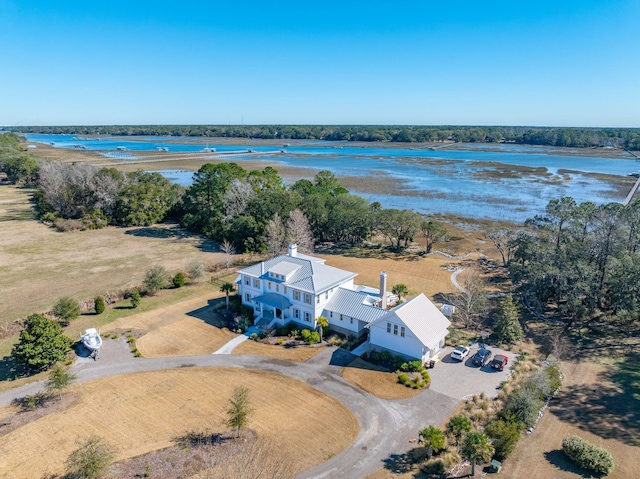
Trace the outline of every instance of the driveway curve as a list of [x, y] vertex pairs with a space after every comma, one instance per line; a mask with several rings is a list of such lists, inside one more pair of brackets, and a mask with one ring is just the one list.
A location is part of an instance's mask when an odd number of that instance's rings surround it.
[[[408, 440], [417, 438], [418, 431], [428, 425], [440, 425], [455, 409], [458, 403], [456, 399], [437, 392], [428, 390], [412, 398], [394, 401], [383, 400], [363, 391], [344, 380], [340, 374], [341, 368], [351, 360], [351, 354], [341, 349], [328, 348], [304, 363], [297, 363], [259, 356], [218, 354], [202, 356], [188, 356], [146, 359], [132, 357], [124, 340], [106, 342], [102, 356], [98, 361], [81, 358], [73, 367], [77, 383], [122, 374], [195, 366], [207, 367], [226, 366], [257, 369], [279, 373], [296, 378], [335, 398], [347, 407], [359, 421], [360, 431], [355, 441], [345, 450], [326, 461], [298, 474], [297, 479], [324, 478], [363, 478], [385, 465], [385, 460], [394, 455], [403, 454], [413, 446]], [[42, 389], [43, 383], [39, 382], [0, 393], [0, 405], [9, 404], [13, 399], [35, 393]]]

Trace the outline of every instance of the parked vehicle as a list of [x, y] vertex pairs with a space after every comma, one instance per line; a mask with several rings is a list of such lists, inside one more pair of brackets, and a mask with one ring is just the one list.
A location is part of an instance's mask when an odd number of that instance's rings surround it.
[[462, 346], [456, 346], [456, 347], [451, 353], [451, 358], [459, 361], [463, 361], [465, 357], [469, 354], [470, 350], [468, 347]]
[[494, 369], [496, 369], [502, 371], [507, 364], [508, 362], [508, 357], [500, 354], [495, 356], [493, 360], [491, 361], [490, 366]]
[[492, 357], [492, 352], [485, 348], [480, 348], [475, 354], [472, 358], [473, 364], [477, 366], [484, 367]]

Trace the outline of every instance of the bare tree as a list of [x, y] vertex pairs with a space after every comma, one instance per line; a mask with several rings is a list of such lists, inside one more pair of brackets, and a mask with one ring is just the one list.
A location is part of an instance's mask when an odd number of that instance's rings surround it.
[[189, 263], [186, 269], [187, 274], [191, 282], [199, 282], [204, 275], [205, 270], [204, 269], [204, 265], [202, 261], [198, 260], [194, 260]]
[[197, 476], [206, 479], [288, 479], [295, 476], [298, 471], [293, 468], [293, 461], [283, 456], [282, 449], [273, 440], [265, 438], [258, 438], [250, 443], [244, 442], [227, 442], [205, 449], [204, 458], [206, 464], [205, 469]]
[[281, 253], [287, 247], [287, 239], [285, 227], [278, 213], [275, 213], [273, 219], [268, 222], [265, 229], [264, 241], [267, 246], [267, 251], [273, 256]]
[[455, 318], [466, 327], [476, 328], [482, 323], [483, 317], [487, 310], [487, 298], [485, 292], [485, 283], [476, 269], [468, 269], [462, 280], [460, 285], [462, 289], [459, 293], [453, 295], [449, 298], [451, 303], [456, 307], [455, 312]]
[[225, 216], [224, 221], [230, 221], [233, 217], [243, 213], [245, 210], [250, 200], [254, 198], [257, 194], [251, 185], [238, 179], [234, 179], [225, 192], [222, 199], [223, 207], [223, 212]]
[[503, 265], [506, 269], [513, 259], [513, 255], [517, 249], [518, 245], [518, 240], [523, 233], [519, 231], [511, 229], [489, 229], [484, 233], [487, 238], [493, 242], [501, 255]]
[[229, 241], [225, 239], [220, 245], [220, 249], [225, 255], [225, 267], [228, 268], [233, 264], [232, 257], [236, 252], [234, 245]]
[[298, 250], [304, 253], [312, 253], [314, 246], [314, 240], [310, 225], [306, 217], [302, 211], [298, 209], [294, 209], [290, 214], [286, 224], [287, 233], [286, 234], [287, 243], [291, 244], [295, 244], [298, 246]]

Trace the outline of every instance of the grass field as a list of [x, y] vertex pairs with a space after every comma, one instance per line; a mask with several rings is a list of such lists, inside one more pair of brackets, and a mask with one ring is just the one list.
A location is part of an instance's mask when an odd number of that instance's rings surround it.
[[150, 227], [121, 228], [115, 227], [72, 233], [61, 233], [34, 220], [30, 199], [31, 191], [8, 186], [0, 186], [0, 248], [2, 255], [0, 274], [3, 279], [0, 289], [0, 322], [9, 322], [32, 313], [46, 311], [62, 296], [70, 296], [79, 300], [85, 300], [117, 290], [138, 285], [142, 282], [145, 272], [151, 265], [158, 264], [164, 266], [172, 274], [185, 269], [191, 260], [201, 260], [206, 265], [223, 262], [223, 255], [216, 253], [216, 244], [199, 236], [190, 234], [175, 225], [158, 225]]
[[[231, 368], [185, 368], [174, 370], [134, 374], [108, 378], [71, 386], [69, 392], [78, 394], [78, 400], [65, 410], [53, 413], [18, 429], [3, 437], [0, 443], [1, 478], [40, 478], [45, 473], [60, 473], [67, 455], [75, 448], [75, 439], [96, 433], [118, 447], [118, 459], [122, 460], [172, 445], [175, 438], [190, 431], [222, 432], [227, 429], [222, 423], [226, 406], [235, 386], [246, 386], [250, 391], [251, 404], [255, 409], [247, 424], [261, 436], [275, 438], [286, 445], [283, 456], [294, 458], [299, 469], [311, 467], [344, 449], [354, 440], [359, 428], [356, 418], [337, 401], [296, 380], [270, 372]], [[3, 408], [5, 422], [10, 411]]]

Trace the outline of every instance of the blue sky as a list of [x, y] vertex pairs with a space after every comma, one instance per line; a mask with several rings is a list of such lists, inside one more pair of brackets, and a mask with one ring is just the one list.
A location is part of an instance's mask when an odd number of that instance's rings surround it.
[[3, 69], [0, 75], [0, 125], [159, 124], [347, 124], [618, 126], [640, 127], [640, 0], [471, 1], [435, 2], [425, 0], [403, 1], [233, 2], [153, 1], [25, 1], [0, 0], [0, 39]]

